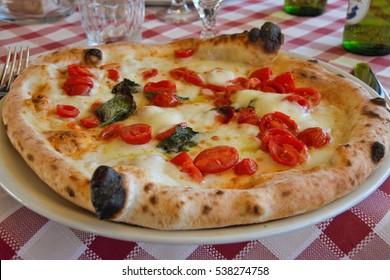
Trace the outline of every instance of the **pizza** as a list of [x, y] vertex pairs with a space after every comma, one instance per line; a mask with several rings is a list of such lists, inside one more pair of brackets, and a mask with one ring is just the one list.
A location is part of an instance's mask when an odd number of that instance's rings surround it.
[[383, 99], [373, 96], [359, 84], [341, 75], [329, 72], [316, 60], [299, 59], [281, 50], [283, 35], [278, 25], [268, 22], [262, 26], [237, 34], [221, 35], [211, 39], [185, 39], [159, 44], [115, 43], [98, 46], [63, 48], [40, 57], [18, 76], [3, 103], [2, 114], [5, 130], [12, 144], [31, 168], [48, 186], [65, 199], [105, 220], [161, 230], [182, 230], [215, 228], [258, 223], [289, 217], [317, 209], [358, 188], [374, 170], [384, 162], [390, 147], [390, 113]]

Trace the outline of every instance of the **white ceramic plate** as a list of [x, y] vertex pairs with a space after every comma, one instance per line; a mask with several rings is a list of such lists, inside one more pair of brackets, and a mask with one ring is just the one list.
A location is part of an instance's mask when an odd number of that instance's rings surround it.
[[[5, 133], [3, 124], [0, 124], [0, 184], [10, 195], [30, 209], [48, 218], [71, 227], [99, 235], [128, 241], [162, 243], [167, 244], [221, 244], [253, 240], [290, 231], [314, 224], [335, 216], [357, 204], [368, 196], [378, 187], [382, 184], [390, 173], [390, 156], [385, 161], [358, 189], [339, 199], [317, 210], [296, 216], [260, 224], [240, 226], [216, 229], [181, 231], [162, 231], [100, 220], [95, 215], [73, 205], [60, 197], [38, 178], [12, 146]], [[359, 83], [376, 96], [375, 92], [370, 88], [351, 75], [333, 66], [321, 62], [325, 68], [332, 72], [343, 75]], [[288, 52], [288, 55], [305, 59], [310, 58]], [[1, 101], [0, 110], [2, 105]]]

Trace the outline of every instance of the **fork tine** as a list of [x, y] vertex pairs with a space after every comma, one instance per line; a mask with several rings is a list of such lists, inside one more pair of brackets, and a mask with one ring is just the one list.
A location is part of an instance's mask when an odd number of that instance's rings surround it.
[[4, 66], [2, 75], [1, 80], [0, 89], [4, 91], [9, 91], [11, 85], [15, 78], [19, 75], [22, 70], [28, 66], [29, 60], [29, 46], [25, 51], [22, 46], [17, 53], [16, 48], [14, 46], [13, 53], [10, 47], [7, 56], [6, 62]]
[[9, 66], [11, 54], [11, 48], [8, 48], [8, 51], [6, 61], [3, 67], [2, 73], [1, 75], [0, 88], [1, 90], [4, 86], [5, 87], [6, 76], [7, 76]]

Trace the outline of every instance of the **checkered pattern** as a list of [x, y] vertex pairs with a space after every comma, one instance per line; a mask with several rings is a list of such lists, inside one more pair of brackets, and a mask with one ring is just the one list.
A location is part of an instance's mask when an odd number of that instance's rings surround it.
[[[0, 259], [390, 259], [390, 177], [381, 186], [366, 199], [340, 215], [312, 226], [275, 236], [240, 243], [216, 245], [163, 245], [135, 242], [120, 241], [73, 229], [41, 216], [18, 203], [0, 189]], [[345, 19], [347, 1], [337, 0], [329, 0], [326, 12], [322, 16], [310, 18], [297, 17], [283, 13], [282, 0], [246, 0], [242, 1], [226, 0], [221, 9], [218, 20], [218, 29], [224, 33], [235, 33], [261, 25], [266, 21], [275, 22], [281, 27], [286, 37], [284, 49], [314, 57], [331, 63], [347, 71], [357, 62], [364, 61], [369, 62], [386, 88], [390, 90], [390, 56], [376, 57], [364, 57], [345, 52], [341, 46], [342, 31]], [[22, 25], [0, 22], [0, 61], [4, 62], [7, 45], [30, 45], [32, 57], [65, 46], [83, 45], [87, 42], [81, 26], [79, 13], [75, 13], [67, 18], [53, 24]], [[148, 7], [144, 25], [143, 38], [146, 43], [164, 42], [179, 38], [198, 37], [201, 25], [199, 21], [183, 25], [171, 25], [160, 22], [154, 16], [156, 10], [163, 8]]]

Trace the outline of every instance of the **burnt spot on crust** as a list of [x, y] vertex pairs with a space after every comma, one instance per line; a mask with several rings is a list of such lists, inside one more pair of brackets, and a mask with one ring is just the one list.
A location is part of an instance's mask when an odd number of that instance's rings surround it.
[[368, 108], [368, 106], [364, 106], [362, 110], [362, 114], [367, 116], [371, 118], [375, 118], [382, 119], [382, 118], [378, 113], [373, 111]]
[[223, 195], [224, 193], [224, 191], [220, 190], [219, 189], [216, 193], [216, 195]]
[[144, 191], [145, 193], [149, 193], [153, 188], [153, 185], [151, 184], [146, 184], [144, 187]]
[[4, 127], [4, 128], [7, 133], [8, 129], [8, 124], [5, 124]]
[[373, 143], [371, 147], [371, 157], [373, 161], [375, 164], [379, 163], [382, 158], [384, 157], [385, 153], [385, 146], [381, 143], [377, 141]]
[[262, 213], [262, 209], [259, 205], [255, 204], [248, 204], [246, 210], [248, 211], [246, 212], [250, 214], [261, 215]]
[[202, 214], [206, 215], [210, 213], [212, 211], [212, 207], [208, 206], [209, 205], [204, 205], [202, 209]]
[[121, 174], [116, 171], [112, 168], [108, 166], [99, 166], [95, 171], [92, 176], [90, 184], [91, 188], [91, 200], [94, 207], [96, 211], [97, 216], [101, 219], [107, 219], [111, 218], [123, 208], [125, 201], [126, 193], [123, 180]]
[[34, 161], [34, 156], [32, 154], [28, 153], [27, 155], [27, 159], [32, 162]]
[[150, 201], [152, 205], [156, 205], [158, 202], [158, 197], [155, 195], [154, 195], [150, 197], [149, 201]]
[[380, 97], [376, 97], [378, 98], [374, 98], [369, 101], [374, 104], [379, 106], [386, 107], [386, 103], [385, 99], [384, 99]]
[[70, 198], [71, 197], [75, 197], [75, 193], [73, 189], [71, 187], [67, 186], [65, 190], [66, 190], [66, 191]]
[[289, 190], [285, 191], [284, 191], [281, 193], [282, 197], [286, 197], [290, 195], [291, 193], [291, 191]]
[[90, 48], [92, 49], [85, 50], [84, 59], [86, 63], [92, 65], [96, 65], [102, 60], [103, 56], [103, 54], [101, 50], [96, 48]]
[[266, 51], [273, 52], [279, 50], [284, 41], [284, 36], [282, 33], [280, 28], [276, 24], [269, 22], [265, 22], [261, 28], [262, 29], [256, 28], [254, 28], [250, 30], [248, 35], [249, 37], [250, 42], [255, 43], [259, 41], [263, 42], [264, 43], [264, 47]]

